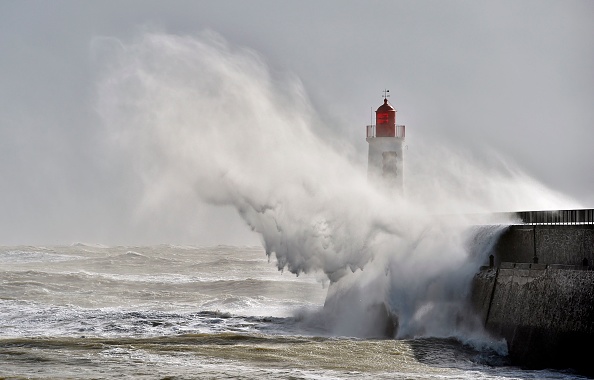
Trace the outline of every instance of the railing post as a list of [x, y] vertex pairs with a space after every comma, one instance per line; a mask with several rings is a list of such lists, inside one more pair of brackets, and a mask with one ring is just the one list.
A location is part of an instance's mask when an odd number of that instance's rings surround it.
[[533, 228], [533, 263], [538, 263], [537, 249], [536, 240], [536, 225], [534, 225]]

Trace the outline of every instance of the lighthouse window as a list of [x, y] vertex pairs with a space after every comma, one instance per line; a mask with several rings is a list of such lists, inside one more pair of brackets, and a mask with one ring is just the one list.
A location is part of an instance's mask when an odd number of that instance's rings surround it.
[[377, 124], [387, 124], [389, 121], [389, 115], [386, 113], [378, 113], [376, 119]]

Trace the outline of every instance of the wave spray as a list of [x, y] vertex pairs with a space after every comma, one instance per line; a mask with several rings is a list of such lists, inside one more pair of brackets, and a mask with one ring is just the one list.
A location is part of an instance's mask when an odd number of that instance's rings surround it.
[[106, 127], [144, 186], [140, 204], [147, 213], [156, 213], [172, 202], [195, 205], [197, 199], [212, 204], [233, 207], [252, 230], [259, 234], [267, 255], [276, 259], [277, 268], [296, 274], [315, 273], [331, 283], [323, 317], [334, 334], [371, 337], [386, 326], [376, 320], [375, 305], [384, 305], [397, 321], [393, 334], [397, 337], [468, 335], [463, 308], [469, 282], [499, 233], [510, 220], [493, 220], [490, 211], [554, 208], [572, 203], [500, 159], [477, 161], [444, 145], [419, 142], [407, 156], [404, 193], [390, 196], [368, 182], [366, 170], [351, 160], [353, 148], [346, 142], [315, 131], [330, 128], [323, 126], [300, 81], [293, 76], [273, 74], [260, 55], [249, 49], [234, 47], [213, 31], [194, 36], [181, 36], [147, 32], [129, 43], [106, 37], [93, 42], [106, 63], [104, 75], [98, 86], [98, 108]]

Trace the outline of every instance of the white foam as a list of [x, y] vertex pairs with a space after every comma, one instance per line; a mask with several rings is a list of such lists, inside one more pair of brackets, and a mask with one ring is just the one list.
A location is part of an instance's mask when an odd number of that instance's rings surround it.
[[[512, 211], [519, 208], [539, 208], [576, 206], [573, 201], [549, 189], [497, 154], [476, 158], [443, 142], [417, 141], [405, 158], [405, 187], [402, 193], [384, 191], [368, 181], [365, 168], [349, 160], [353, 148], [336, 135], [326, 138], [315, 132], [324, 128], [301, 83], [294, 77], [276, 77], [255, 52], [230, 45], [212, 32], [193, 37], [148, 32], [133, 41], [114, 41], [113, 64], [100, 85], [99, 109], [108, 127], [124, 152], [134, 151], [130, 157], [145, 185], [141, 210], [147, 214], [170, 209], [172, 199], [184, 205], [184, 209], [199, 206], [199, 200], [235, 208], [251, 229], [260, 234], [267, 253], [275, 260], [278, 268], [293, 273], [324, 273], [330, 281], [339, 284], [342, 277], [355, 275], [370, 300], [387, 303], [401, 318], [401, 332], [407, 335], [440, 334], [453, 328], [454, 315], [460, 307], [462, 286], [472, 272], [465, 239], [471, 225], [493, 222], [484, 216], [493, 211]], [[441, 310], [448, 310], [448, 318], [436, 319]], [[361, 324], [375, 322], [362, 319]]]

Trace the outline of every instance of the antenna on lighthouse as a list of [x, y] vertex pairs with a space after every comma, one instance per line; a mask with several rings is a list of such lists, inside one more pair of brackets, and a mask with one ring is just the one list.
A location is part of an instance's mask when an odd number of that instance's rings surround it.
[[389, 92], [390, 91], [386, 89], [383, 91], [384, 95], [383, 93], [383, 98], [386, 99], [386, 98], [391, 96], [388, 94]]

